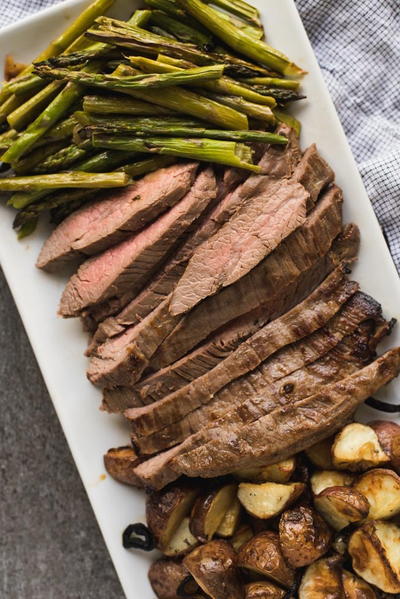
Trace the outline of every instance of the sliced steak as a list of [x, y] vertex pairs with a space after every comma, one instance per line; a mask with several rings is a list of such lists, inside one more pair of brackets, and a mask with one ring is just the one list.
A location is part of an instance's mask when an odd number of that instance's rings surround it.
[[263, 464], [268, 465], [305, 449], [334, 433], [349, 421], [360, 404], [399, 374], [400, 368], [400, 347], [387, 352], [369, 365], [342, 380], [332, 383], [319, 392], [291, 405], [278, 406], [265, 416], [248, 425], [222, 429], [217, 426], [208, 432], [210, 441], [191, 451], [175, 457], [173, 463], [178, 475], [185, 474], [189, 476], [212, 477], [221, 475], [236, 469]]
[[107, 388], [103, 389], [103, 397], [101, 407], [100, 409], [109, 413], [122, 413], [127, 409], [133, 407], [138, 407], [144, 405], [141, 399], [132, 387], [117, 386], [119, 387]]
[[272, 464], [307, 448], [329, 436], [346, 424], [360, 404], [399, 374], [400, 368], [400, 347], [387, 352], [371, 364], [344, 379], [328, 385], [323, 390], [300, 401], [289, 405], [278, 406], [266, 416], [249, 425], [231, 431], [216, 426], [207, 432], [208, 442], [203, 444], [203, 431], [190, 437], [184, 442], [144, 462], [135, 469], [135, 473], [147, 488], [160, 489], [183, 474], [193, 477], [197, 476], [208, 478], [232, 472], [241, 468]]
[[[110, 317], [100, 323], [91, 342], [88, 353], [92, 352], [96, 346], [105, 341], [108, 337], [112, 337], [121, 333], [129, 326], [136, 324], [146, 316], [162, 302], [173, 290], [177, 282], [182, 275], [191, 256], [196, 248], [214, 234], [231, 215], [232, 187], [236, 186], [238, 177], [234, 171], [224, 178], [223, 192], [219, 189], [219, 203], [212, 202], [210, 207], [198, 221], [196, 229], [190, 233], [176, 253], [165, 263], [155, 277], [133, 300], [129, 302], [121, 312], [115, 316]], [[113, 312], [115, 312], [114, 306], [110, 306]], [[236, 170], [228, 169], [228, 172]]]
[[67, 317], [79, 315], [87, 307], [104, 301], [128, 290], [133, 295], [139, 290], [186, 230], [200, 215], [216, 195], [216, 182], [213, 172], [210, 168], [200, 173], [189, 192], [167, 212], [139, 233], [99, 255], [90, 259], [81, 265], [78, 271], [69, 281], [61, 299], [60, 314]]
[[84, 207], [70, 215], [56, 228], [45, 243], [37, 260], [37, 267], [48, 270], [53, 269], [61, 264], [77, 257], [83, 257], [96, 254], [127, 238], [130, 234], [139, 230], [181, 199], [189, 190], [194, 180], [197, 168], [196, 162], [186, 164], [178, 164], [158, 170], [123, 190], [113, 192], [100, 201]]
[[216, 293], [222, 288], [230, 285], [242, 277], [278, 246], [286, 237], [303, 223], [306, 217], [307, 210], [313, 207], [322, 188], [331, 182], [334, 177], [333, 171], [320, 156], [314, 144], [306, 152], [291, 177], [278, 179], [261, 175], [252, 177], [233, 194], [237, 208], [231, 219], [213, 236], [196, 250], [174, 292], [171, 304], [171, 313], [178, 314], [187, 312], [205, 298]]
[[288, 287], [295, 285], [300, 274], [310, 268], [323, 256], [327, 254], [334, 238], [341, 232], [341, 216], [342, 194], [338, 187], [334, 186], [323, 195], [323, 196], [304, 224], [279, 245], [277, 249], [273, 252], [244, 277], [231, 286], [225, 288], [217, 294], [208, 298], [184, 317], [159, 349], [152, 363], [152, 367], [157, 370], [175, 362], [215, 331], [229, 322], [242, 315], [269, 303], [275, 298], [278, 305], [288, 293]]
[[127, 329], [124, 333], [111, 339], [99, 346], [90, 361], [87, 376], [92, 383], [108, 388], [123, 385], [132, 386], [139, 378], [157, 349], [164, 339], [174, 327], [178, 318], [171, 315], [169, 309], [169, 296], [142, 321], [135, 326]]
[[[324, 307], [324, 300], [320, 298], [314, 310], [310, 309], [289, 322], [287, 327], [285, 317], [277, 320], [283, 322], [274, 327], [272, 323], [258, 333], [212, 371], [179, 391], [150, 406], [128, 410], [125, 414], [131, 422], [135, 442], [141, 451], [154, 452], [181, 441], [191, 434], [198, 431], [237, 406], [239, 411], [247, 399], [267, 393], [271, 384], [325, 355], [362, 322], [368, 319], [376, 320], [381, 318], [381, 308], [374, 300], [359, 293], [353, 296], [338, 314], [336, 314], [346, 299], [356, 289], [353, 285], [346, 294], [336, 296], [330, 307]], [[140, 439], [151, 435], [151, 439]], [[235, 368], [235, 376], [231, 371]]]

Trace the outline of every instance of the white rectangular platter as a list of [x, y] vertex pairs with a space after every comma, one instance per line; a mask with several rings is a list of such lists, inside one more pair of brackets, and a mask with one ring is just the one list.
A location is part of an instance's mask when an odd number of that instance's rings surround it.
[[[151, 599], [153, 595], [147, 581], [148, 556], [123, 550], [121, 543], [121, 532], [129, 522], [144, 520], [144, 505], [142, 493], [114, 482], [104, 471], [102, 455], [110, 447], [128, 443], [128, 431], [121, 418], [109, 416], [99, 411], [100, 392], [89, 384], [85, 376], [86, 360], [83, 356], [86, 340], [78, 321], [64, 321], [55, 316], [64, 281], [38, 271], [33, 265], [46, 233], [45, 227], [37, 234], [19, 243], [12, 229], [13, 212], [1, 205], [0, 210], [0, 260], [83, 482], [127, 598], [132, 599]], [[338, 184], [343, 188], [345, 200], [344, 213], [346, 222], [353, 221], [360, 226], [362, 237], [360, 259], [353, 273], [364, 289], [382, 303], [387, 316], [400, 318], [400, 281], [364, 188], [352, 155], [293, 0], [252, 0], [262, 13], [268, 26], [268, 39], [271, 44], [283, 51], [309, 72], [303, 84], [307, 99], [297, 111], [303, 124], [302, 147], [314, 142], [336, 172]], [[18, 60], [29, 62], [88, 4], [88, 0], [69, 0], [0, 31], [0, 66], [8, 52]], [[126, 17], [140, 4], [140, 0], [118, 0], [113, 14]], [[386, 388], [381, 396], [394, 400], [400, 393], [400, 380]], [[400, 327], [398, 327], [386, 345], [400, 344]], [[377, 417], [377, 412], [364, 407], [359, 418]], [[27, 419], [32, 418], [27, 405]], [[52, 481], [49, 471], [49, 486]]]

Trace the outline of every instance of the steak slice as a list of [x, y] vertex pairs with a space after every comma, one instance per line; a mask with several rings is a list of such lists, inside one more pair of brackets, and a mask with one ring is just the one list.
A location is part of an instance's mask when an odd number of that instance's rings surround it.
[[371, 298], [359, 293], [353, 296], [337, 314], [345, 300], [356, 290], [353, 285], [346, 294], [333, 297], [332, 305], [325, 307], [323, 298], [315, 307], [299, 315], [286, 327], [286, 319], [282, 318], [275, 328], [271, 323], [257, 334], [212, 371], [179, 391], [150, 406], [128, 410], [125, 414], [131, 422], [135, 443], [141, 451], [154, 452], [181, 441], [191, 434], [198, 431], [238, 405], [238, 412], [247, 399], [267, 393], [271, 384], [325, 355], [362, 322], [368, 319], [379, 320], [381, 316], [381, 307]]
[[142, 321], [135, 326], [127, 329], [124, 333], [107, 341], [98, 347], [90, 361], [87, 376], [93, 384], [112, 388], [119, 385], [132, 386], [140, 377], [156, 350], [163, 340], [174, 327], [178, 318], [171, 315], [169, 309], [170, 296], [168, 297]]
[[266, 416], [246, 426], [238, 427], [232, 431], [216, 426], [207, 432], [208, 442], [204, 444], [204, 432], [193, 435], [184, 442], [144, 462], [135, 468], [135, 473], [147, 488], [160, 489], [183, 474], [193, 477], [197, 476], [207, 478], [258, 465], [268, 465], [295, 454], [330, 436], [350, 420], [358, 406], [367, 398], [398, 375], [400, 370], [400, 347], [387, 352], [371, 364], [343, 379], [326, 386], [323, 390], [302, 400], [298, 403], [279, 405]]
[[156, 371], [178, 360], [214, 332], [227, 323], [259, 307], [275, 298], [278, 305], [288, 293], [288, 287], [295, 284], [300, 274], [313, 266], [320, 257], [327, 254], [334, 238], [340, 233], [342, 196], [341, 190], [336, 186], [332, 186], [322, 197], [303, 225], [296, 230], [257, 266], [233, 285], [225, 288], [215, 295], [208, 298], [183, 317], [175, 329], [166, 339], [154, 357], [151, 365]]
[[178, 241], [180, 237], [200, 215], [216, 195], [216, 183], [212, 168], [208, 169], [200, 173], [192, 187], [185, 197], [157, 220], [137, 234], [99, 255], [91, 258], [81, 265], [78, 271], [69, 281], [64, 291], [60, 305], [60, 314], [66, 317], [79, 315], [86, 307], [103, 301], [127, 290], [133, 295], [141, 288], [152, 272], [161, 262]]
[[198, 163], [175, 164], [175, 165], [155, 171], [127, 188], [110, 193], [102, 200], [83, 207], [66, 218], [53, 232], [44, 244], [37, 261], [37, 267], [52, 271], [61, 264], [77, 257], [83, 257], [96, 254], [127, 238], [130, 234], [139, 230], [177, 202], [188, 192], [194, 180]]
[[178, 475], [183, 474], [190, 476], [211, 477], [218, 476], [239, 468], [252, 467], [263, 464], [268, 465], [305, 449], [331, 435], [349, 421], [357, 408], [362, 402], [398, 375], [400, 370], [400, 347], [389, 351], [370, 364], [338, 382], [334, 382], [315, 394], [290, 405], [278, 406], [265, 416], [246, 426], [221, 428], [217, 426], [208, 431], [209, 442], [193, 450], [175, 457], [173, 463]]

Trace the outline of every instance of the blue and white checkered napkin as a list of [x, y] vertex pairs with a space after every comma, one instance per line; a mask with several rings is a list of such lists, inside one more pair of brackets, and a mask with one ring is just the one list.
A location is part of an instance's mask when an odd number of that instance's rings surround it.
[[[295, 0], [310, 38], [359, 167], [368, 193], [385, 234], [397, 267], [400, 272], [400, 44], [400, 0], [313, 0]], [[0, 26], [14, 22], [18, 19], [41, 8], [54, 4], [58, 0], [0, 0]]]

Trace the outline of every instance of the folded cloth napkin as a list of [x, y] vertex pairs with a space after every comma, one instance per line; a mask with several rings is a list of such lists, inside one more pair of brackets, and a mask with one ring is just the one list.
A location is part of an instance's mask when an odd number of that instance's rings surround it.
[[[368, 193], [382, 227], [396, 265], [400, 272], [400, 85], [400, 0], [306, 0], [296, 0], [297, 5], [356, 159]], [[58, 0], [0, 0], [2, 5], [0, 15], [0, 26], [14, 22], [18, 19], [41, 8], [54, 4]]]

